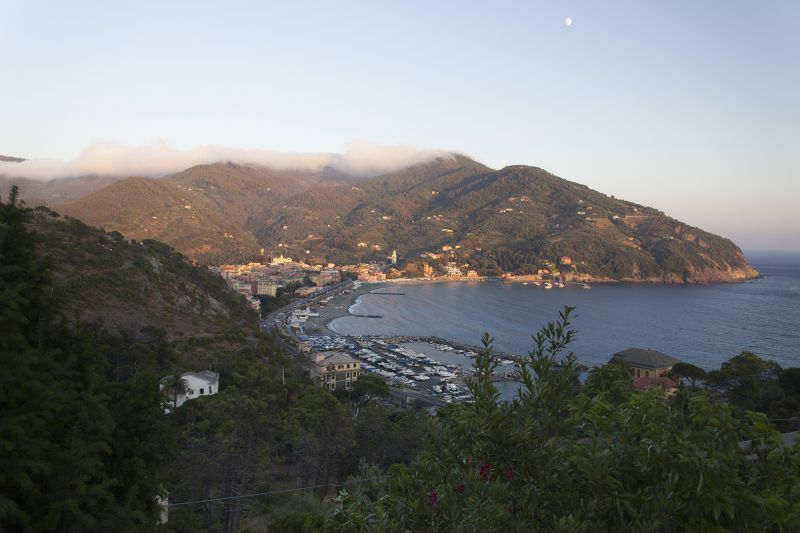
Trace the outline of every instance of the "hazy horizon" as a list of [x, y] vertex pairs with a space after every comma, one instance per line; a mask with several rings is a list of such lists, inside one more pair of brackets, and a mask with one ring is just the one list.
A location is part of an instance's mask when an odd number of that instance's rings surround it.
[[[73, 163], [95, 157], [93, 164], [119, 169], [163, 166], [166, 151], [149, 152], [147, 147], [164, 146], [206, 162], [214, 154], [248, 154], [298, 165], [298, 153], [305, 165], [317, 165], [340, 153], [337, 163], [367, 176], [444, 151], [459, 151], [495, 169], [517, 163], [536, 166], [609, 195], [653, 206], [678, 219], [732, 239], [745, 250], [800, 250], [800, 153], [800, 3], [770, 0], [758, 3], [681, 1], [658, 5], [635, 2], [501, 2], [490, 5], [477, 2], [407, 3], [399, 7], [351, 2], [312, 5], [227, 3], [223, 6], [191, 3], [82, 3], [58, 5], [40, 2], [5, 1], [0, 30], [8, 82], [0, 85], [0, 97], [6, 104], [0, 112], [0, 154], [40, 159], [37, 169], [95, 168]], [[363, 146], [403, 147], [404, 153], [362, 151], [357, 158], [346, 154], [354, 140]], [[98, 151], [97, 147], [111, 147], [116, 159]]]

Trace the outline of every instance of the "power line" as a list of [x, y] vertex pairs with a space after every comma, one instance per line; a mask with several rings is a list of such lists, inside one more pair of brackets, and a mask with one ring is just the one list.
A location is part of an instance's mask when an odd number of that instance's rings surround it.
[[216, 498], [175, 503], [168, 504], [168, 507], [181, 506], [194, 504], [215, 502], [241, 499], [268, 495], [293, 492], [319, 488], [332, 487], [341, 487], [350, 484], [386, 479], [389, 476], [380, 476], [378, 477], [361, 479], [348, 481], [337, 484], [327, 484], [303, 487], [291, 489], [286, 489], [249, 494], [245, 495]]

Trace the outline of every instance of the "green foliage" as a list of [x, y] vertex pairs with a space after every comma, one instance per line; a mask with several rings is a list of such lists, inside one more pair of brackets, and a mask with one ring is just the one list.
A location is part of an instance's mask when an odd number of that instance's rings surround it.
[[779, 376], [779, 381], [785, 395], [790, 396], [795, 396], [800, 397], [800, 368], [788, 368], [783, 370], [782, 370]]
[[686, 362], [679, 362], [672, 367], [671, 372], [673, 375], [679, 378], [686, 378], [694, 386], [698, 380], [702, 380], [706, 378], [706, 372], [701, 368]]
[[[499, 402], [491, 380], [492, 363], [490, 337], [484, 336], [484, 348], [475, 360], [475, 375], [469, 384], [476, 403], [450, 406], [439, 413], [439, 426], [410, 466], [394, 466], [384, 487], [367, 500], [342, 490], [329, 528], [339, 531], [735, 531], [790, 530], [800, 514], [800, 449], [788, 450], [761, 415], [741, 420], [732, 407], [711, 403], [705, 395], [682, 391], [670, 400], [659, 389], [633, 394], [628, 370], [614, 363], [594, 370], [583, 387], [576, 385], [573, 355], [566, 351], [575, 331], [569, 326], [571, 309], [566, 308], [555, 323], [548, 324], [534, 336], [534, 347], [522, 366], [524, 387], [512, 402]], [[738, 446], [745, 436], [752, 439], [748, 450]]]
[[370, 374], [362, 374], [356, 382], [353, 388], [353, 399], [357, 401], [366, 400], [377, 397], [389, 398], [389, 388], [385, 380], [377, 376]]
[[723, 389], [728, 400], [735, 406], [744, 410], [764, 411], [768, 404], [772, 401], [780, 398], [782, 394], [781, 386], [778, 378], [781, 372], [780, 366], [776, 363], [764, 360], [750, 352], [742, 352], [741, 354], [730, 359], [721, 365], [719, 370], [709, 372], [707, 377], [708, 384]]
[[59, 314], [61, 303], [46, 260], [38, 253], [39, 240], [26, 229], [33, 214], [16, 204], [16, 191], [12, 189], [7, 202], [0, 201], [0, 332], [0, 358], [4, 366], [0, 378], [0, 529], [11, 531], [135, 531], [152, 529], [158, 519], [155, 497], [163, 491], [160, 473], [169, 457], [170, 433], [164, 426], [155, 376], [144, 373], [122, 383], [107, 380], [105, 350], [83, 326], [70, 327]]
[[325, 515], [320, 513], [297, 512], [293, 512], [272, 523], [270, 530], [276, 533], [317, 533], [323, 529], [325, 522]]

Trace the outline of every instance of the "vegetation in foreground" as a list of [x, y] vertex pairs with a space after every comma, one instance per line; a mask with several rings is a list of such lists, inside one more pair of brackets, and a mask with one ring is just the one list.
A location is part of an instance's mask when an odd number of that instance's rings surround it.
[[394, 465], [389, 479], [369, 498], [343, 491], [329, 529], [346, 531], [793, 531], [800, 522], [800, 446], [790, 451], [764, 415], [746, 410], [740, 418], [735, 407], [712, 402], [705, 393], [683, 390], [668, 400], [661, 391], [633, 392], [628, 369], [612, 363], [593, 370], [584, 386], [577, 385], [573, 354], [565, 352], [574, 333], [569, 324], [570, 309], [566, 309], [557, 322], [549, 324], [534, 337], [535, 347], [522, 370], [524, 386], [519, 396], [509, 403], [498, 403], [498, 394], [490, 379], [494, 365], [489, 337], [476, 361], [476, 376], [470, 384], [476, 403], [451, 407], [439, 412], [439, 428], [410, 466]]

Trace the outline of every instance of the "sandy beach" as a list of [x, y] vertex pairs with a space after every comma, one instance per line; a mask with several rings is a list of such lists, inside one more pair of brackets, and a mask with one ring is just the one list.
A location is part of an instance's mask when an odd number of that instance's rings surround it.
[[304, 324], [304, 329], [307, 334], [336, 334], [327, 327], [335, 319], [349, 315], [349, 307], [353, 305], [358, 297], [371, 291], [380, 288], [386, 288], [394, 285], [391, 283], [363, 283], [359, 286], [351, 290], [349, 294], [339, 294], [335, 297], [323, 307], [319, 307], [318, 311], [320, 316]]

